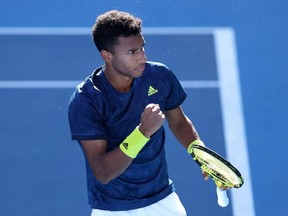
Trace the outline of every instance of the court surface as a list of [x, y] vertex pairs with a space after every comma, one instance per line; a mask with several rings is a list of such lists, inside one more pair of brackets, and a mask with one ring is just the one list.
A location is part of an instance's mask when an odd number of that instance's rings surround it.
[[[90, 29], [82, 28], [1, 28], [0, 42], [2, 47], [0, 53], [1, 60], [0, 93], [1, 98], [0, 117], [0, 141], [1, 145], [0, 158], [1, 179], [0, 194], [0, 216], [21, 215], [70, 215], [89, 215], [90, 210], [87, 202], [84, 159], [78, 144], [70, 140], [70, 136], [67, 118], [67, 107], [70, 96], [75, 86], [103, 62], [91, 41]], [[170, 177], [175, 183], [176, 189], [189, 215], [198, 215], [249, 216], [255, 215], [251, 180], [239, 81], [234, 30], [226, 28], [143, 28], [146, 41], [146, 54], [149, 60], [162, 62], [168, 65], [180, 80], [189, 95], [183, 105], [186, 114], [192, 119], [205, 143], [226, 157], [237, 166], [244, 176], [245, 182], [241, 189], [234, 189], [228, 193], [231, 202], [227, 208], [217, 206], [215, 188], [213, 181], [204, 182], [198, 167], [167, 129], [167, 143], [166, 147]]]

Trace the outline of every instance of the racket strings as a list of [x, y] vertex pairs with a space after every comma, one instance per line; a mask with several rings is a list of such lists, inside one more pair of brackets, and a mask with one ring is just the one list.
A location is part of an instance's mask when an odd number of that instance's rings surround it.
[[197, 158], [197, 159], [202, 165], [202, 167], [203, 171], [216, 178], [220, 180], [225, 184], [231, 186], [236, 186], [241, 184], [241, 180], [239, 178], [234, 172], [234, 171], [230, 169], [227, 165], [220, 160], [213, 156], [199, 149], [194, 149], [194, 153]]

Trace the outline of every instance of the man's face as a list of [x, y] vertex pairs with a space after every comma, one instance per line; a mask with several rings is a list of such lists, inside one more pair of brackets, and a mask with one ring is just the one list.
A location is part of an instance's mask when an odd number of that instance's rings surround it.
[[134, 35], [127, 37], [120, 37], [118, 38], [119, 42], [119, 44], [114, 47], [114, 52], [112, 55], [111, 65], [114, 71], [122, 75], [134, 78], [139, 77], [141, 76], [145, 68], [145, 63], [147, 59], [145, 55], [145, 51], [144, 48], [145, 42], [143, 37], [142, 34], [138, 34], [140, 35]]

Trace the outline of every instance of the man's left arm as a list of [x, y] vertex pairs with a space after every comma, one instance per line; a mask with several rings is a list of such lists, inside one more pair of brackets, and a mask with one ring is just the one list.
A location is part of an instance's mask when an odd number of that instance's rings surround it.
[[[188, 149], [189, 145], [195, 143], [194, 141], [196, 140], [196, 144], [200, 144], [204, 145], [204, 144], [201, 140], [200, 142], [200, 137], [195, 128], [192, 122], [184, 113], [180, 105], [179, 107], [175, 108], [175, 109], [164, 112], [165, 115], [170, 129], [179, 142], [184, 146], [186, 150]], [[202, 173], [204, 180], [208, 180], [209, 178], [208, 174], [202, 171]]]
[[181, 106], [178, 107], [172, 110], [166, 111], [164, 113], [168, 122], [169, 127], [172, 132], [179, 142], [187, 149], [190, 144], [194, 141], [196, 140], [200, 140], [200, 137], [195, 128], [191, 120], [186, 116], [181, 107]]

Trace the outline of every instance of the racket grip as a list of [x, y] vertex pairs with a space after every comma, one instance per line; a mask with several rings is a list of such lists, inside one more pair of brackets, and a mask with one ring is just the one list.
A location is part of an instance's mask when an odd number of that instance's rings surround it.
[[226, 207], [229, 203], [229, 198], [228, 200], [227, 194], [225, 190], [221, 190], [220, 188], [216, 187], [218, 201], [218, 205], [222, 207]]

